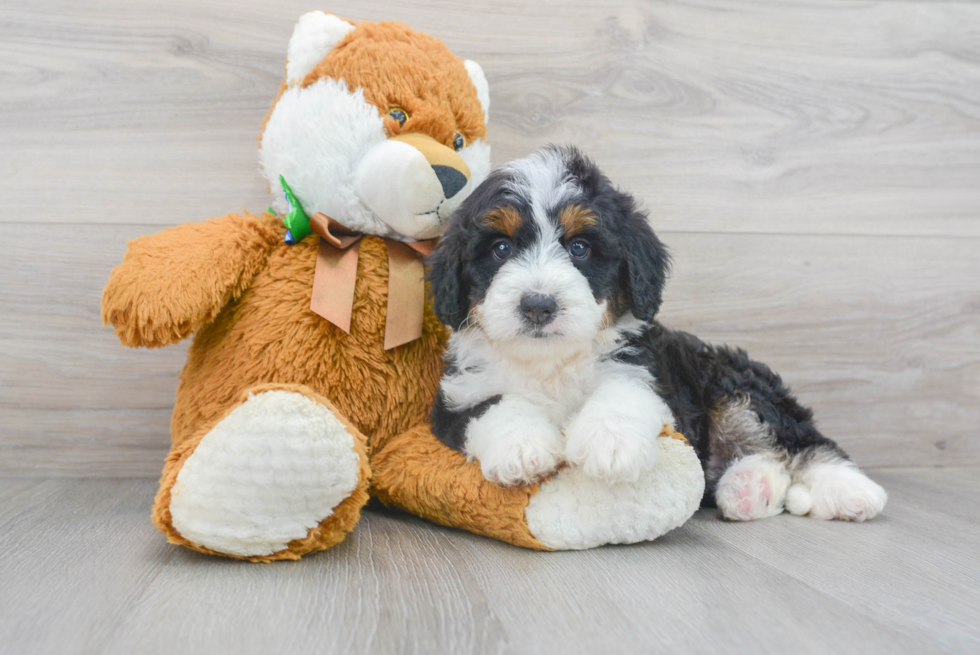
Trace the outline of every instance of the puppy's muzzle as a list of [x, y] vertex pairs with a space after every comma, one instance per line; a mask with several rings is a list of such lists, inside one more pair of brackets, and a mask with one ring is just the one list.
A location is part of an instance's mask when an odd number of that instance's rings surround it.
[[525, 320], [531, 325], [537, 328], [543, 327], [554, 320], [558, 310], [558, 306], [557, 302], [553, 296], [535, 293], [531, 293], [523, 295], [520, 302], [520, 309]]

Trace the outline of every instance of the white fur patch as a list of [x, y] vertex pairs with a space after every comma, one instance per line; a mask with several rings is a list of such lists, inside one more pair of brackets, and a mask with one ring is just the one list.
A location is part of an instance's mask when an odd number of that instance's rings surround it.
[[355, 26], [333, 15], [318, 11], [312, 11], [301, 16], [295, 27], [288, 46], [286, 73], [288, 83], [292, 85], [301, 82], [306, 76]]
[[726, 519], [733, 520], [752, 520], [774, 516], [782, 512], [791, 480], [790, 476], [783, 464], [769, 456], [761, 454], [754, 454], [738, 460], [730, 465], [719, 480], [715, 496], [717, 505]]
[[800, 484], [809, 491], [811, 505], [809, 513], [812, 517], [825, 520], [834, 519], [861, 522], [872, 518], [881, 512], [887, 502], [887, 494], [882, 487], [870, 479], [854, 464], [848, 461], [815, 463], [805, 468], [800, 475]]
[[568, 166], [560, 151], [545, 149], [533, 153], [527, 157], [509, 162], [501, 168], [510, 173], [511, 178], [507, 184], [509, 190], [525, 200], [531, 206], [532, 214], [543, 240], [552, 235], [557, 238], [556, 225], [549, 219], [549, 214], [565, 202], [577, 195], [580, 191], [568, 172]]
[[658, 455], [657, 438], [665, 424], [673, 424], [673, 416], [666, 404], [651, 388], [651, 375], [642, 375], [642, 369], [621, 365], [624, 373], [607, 375], [572, 421], [567, 431], [566, 453], [569, 463], [582, 468], [585, 474], [612, 483], [620, 481], [636, 482], [644, 472], [654, 467]]
[[507, 395], [480, 416], [470, 421], [467, 427], [465, 451], [469, 459], [479, 460], [483, 474], [487, 480], [505, 485], [526, 484], [536, 481], [554, 470], [562, 459], [563, 449], [563, 437], [542, 409], [519, 397]]
[[681, 441], [660, 437], [656, 441], [660, 453], [655, 467], [641, 475], [636, 483], [621, 482], [613, 485], [587, 475], [579, 468], [563, 469], [549, 481], [542, 483], [537, 494], [530, 499], [525, 514], [531, 534], [547, 547], [559, 550], [577, 550], [618, 543], [633, 543], [652, 540], [681, 525], [698, 509], [704, 489], [704, 479], [695, 450]]
[[785, 505], [787, 511], [796, 516], [803, 516], [810, 512], [812, 505], [812, 499], [809, 490], [803, 485], [798, 483], [790, 486], [786, 494]]
[[489, 86], [486, 78], [481, 66], [476, 62], [472, 60], [465, 60], [464, 65], [470, 78], [476, 89], [479, 101], [483, 110], [485, 123], [489, 123], [489, 115], [490, 101]]
[[[645, 369], [602, 359], [618, 347], [619, 341], [634, 326], [635, 320], [629, 313], [613, 326], [605, 329], [584, 346], [579, 342], [566, 343], [561, 340], [527, 340], [538, 342], [538, 357], [516, 357], [513, 348], [491, 342], [483, 331], [475, 327], [467, 327], [451, 335], [446, 354], [458, 371], [441, 379], [440, 386], [449, 407], [456, 410], [469, 408], [495, 395], [516, 395], [541, 408], [556, 426], [564, 427], [583, 407], [589, 395], [595, 391], [605, 379], [624, 375], [653, 382], [649, 373]], [[532, 355], [533, 342], [527, 350]]]
[[208, 432], [180, 470], [172, 490], [170, 509], [174, 528], [187, 540], [218, 552], [240, 556], [266, 556], [285, 549], [290, 541], [303, 538], [357, 488], [359, 465], [353, 436], [329, 409], [300, 394], [284, 391], [270, 391], [251, 396]]
[[382, 236], [390, 236], [393, 230], [377, 217], [359, 198], [354, 185], [355, 167], [371, 148], [386, 141], [382, 119], [377, 108], [365, 101], [362, 90], [350, 91], [343, 80], [322, 79], [305, 88], [293, 87], [286, 90], [273, 110], [262, 137], [260, 148], [260, 163], [273, 195], [273, 207], [282, 214], [289, 210], [278, 177], [283, 175], [309, 215], [319, 211], [335, 219], [351, 230]]

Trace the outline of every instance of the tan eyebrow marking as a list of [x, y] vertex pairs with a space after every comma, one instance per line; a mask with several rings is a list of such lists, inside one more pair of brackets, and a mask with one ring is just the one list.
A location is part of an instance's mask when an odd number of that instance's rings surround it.
[[498, 231], [513, 237], [522, 224], [522, 218], [519, 212], [513, 207], [508, 206], [496, 208], [488, 212], [483, 219], [483, 223], [487, 227]]
[[589, 227], [594, 226], [597, 222], [597, 217], [590, 209], [577, 205], [567, 205], [560, 210], [558, 218], [560, 223], [564, 229], [566, 238], [571, 237]]

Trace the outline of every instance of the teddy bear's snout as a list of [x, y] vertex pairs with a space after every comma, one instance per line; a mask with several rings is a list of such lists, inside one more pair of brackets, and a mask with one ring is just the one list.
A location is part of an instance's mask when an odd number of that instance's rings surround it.
[[458, 153], [427, 135], [416, 133], [407, 133], [392, 137], [388, 140], [407, 144], [419, 151], [432, 168], [443, 190], [443, 194], [446, 199], [452, 198], [464, 188], [471, 176], [470, 168]]
[[417, 239], [429, 239], [440, 235], [450, 212], [462, 202], [468, 194], [469, 184], [472, 174], [467, 164], [458, 153], [427, 135], [416, 133], [408, 133], [394, 136], [372, 147], [357, 165], [354, 178], [355, 191], [362, 203], [381, 220], [400, 234]]

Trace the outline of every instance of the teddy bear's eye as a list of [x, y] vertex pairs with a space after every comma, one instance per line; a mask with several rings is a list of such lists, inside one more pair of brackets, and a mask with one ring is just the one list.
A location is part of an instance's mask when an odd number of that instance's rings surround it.
[[395, 107], [389, 110], [388, 116], [392, 118], [398, 122], [402, 127], [408, 118], [408, 114], [403, 109]]
[[465, 145], [465, 141], [464, 137], [460, 134], [456, 133], [453, 140], [453, 146], [454, 150], [458, 152], [458, 151], [462, 150]]

